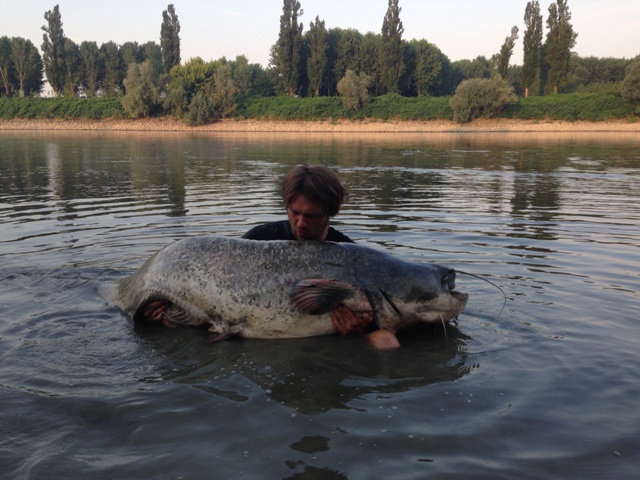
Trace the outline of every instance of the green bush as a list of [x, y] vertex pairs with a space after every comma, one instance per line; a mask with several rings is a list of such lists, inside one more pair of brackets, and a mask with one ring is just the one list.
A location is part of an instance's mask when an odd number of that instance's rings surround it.
[[33, 97], [14, 97], [6, 98], [2, 97], [0, 101], [0, 117], [5, 119], [18, 118], [76, 118], [99, 119], [115, 117], [122, 117], [126, 114], [118, 98], [88, 98], [66, 97], [47, 98]]
[[621, 91], [622, 99], [636, 108], [634, 112], [640, 114], [640, 57], [639, 57], [631, 63], [627, 68], [624, 80], [623, 81]]
[[622, 118], [627, 118], [633, 115], [633, 107], [623, 101], [620, 94], [608, 93], [595, 93], [591, 94], [559, 94], [546, 96], [521, 98], [518, 103], [508, 108], [504, 113], [504, 117], [534, 120], [562, 120], [575, 121], [579, 120], [600, 121]]
[[476, 78], [463, 81], [457, 88], [454, 96], [451, 100], [450, 104], [453, 111], [453, 119], [457, 122], [462, 123], [466, 123], [481, 117], [497, 117], [507, 107], [512, 104], [516, 103], [517, 99], [512, 86], [500, 77], [496, 77], [488, 79]]
[[358, 75], [351, 69], [347, 69], [344, 77], [337, 83], [337, 89], [342, 98], [343, 107], [347, 111], [357, 111], [368, 105], [369, 101], [369, 95], [368, 90], [372, 81], [371, 77], [363, 72]]

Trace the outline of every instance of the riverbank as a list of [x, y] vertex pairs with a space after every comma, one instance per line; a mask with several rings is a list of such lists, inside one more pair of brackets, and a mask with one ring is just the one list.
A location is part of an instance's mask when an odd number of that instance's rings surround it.
[[22, 119], [0, 120], [0, 130], [57, 130], [100, 131], [150, 131], [154, 132], [169, 131], [200, 132], [284, 132], [292, 133], [320, 132], [334, 132], [345, 133], [350, 132], [373, 133], [470, 132], [640, 132], [640, 121], [619, 120], [599, 122], [578, 121], [574, 122], [506, 119], [480, 119], [467, 124], [460, 124], [445, 120], [423, 121], [383, 121], [375, 120], [353, 121], [347, 120], [307, 121], [243, 120], [227, 119], [208, 125], [193, 127], [185, 125], [183, 121], [170, 118], [154, 118], [152, 119], [107, 119], [99, 120], [77, 119]]

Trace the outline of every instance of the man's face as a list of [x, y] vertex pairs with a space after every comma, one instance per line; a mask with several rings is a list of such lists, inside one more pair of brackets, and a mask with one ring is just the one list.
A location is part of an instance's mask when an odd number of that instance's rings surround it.
[[287, 215], [295, 237], [299, 240], [312, 240], [323, 241], [327, 236], [329, 225], [329, 216], [322, 211], [322, 209], [315, 204], [310, 202], [304, 197], [298, 195], [291, 203], [287, 209]]

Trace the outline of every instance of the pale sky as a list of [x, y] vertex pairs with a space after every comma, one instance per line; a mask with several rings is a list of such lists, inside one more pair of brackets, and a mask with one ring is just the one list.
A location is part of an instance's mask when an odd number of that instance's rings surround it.
[[[135, 41], [141, 44], [151, 40], [159, 43], [162, 12], [173, 2], [181, 27], [181, 61], [198, 56], [207, 61], [225, 56], [230, 60], [242, 53], [252, 62], [268, 66], [270, 48], [277, 39], [283, 2], [279, 0], [113, 0], [106, 1], [80, 0], [0, 0], [0, 36], [29, 38], [40, 50], [45, 22], [44, 13], [59, 5], [65, 35], [78, 44], [86, 40], [101, 44], [111, 40], [120, 45], [128, 41]], [[405, 29], [404, 40], [425, 39], [439, 47], [450, 60], [472, 59], [480, 55], [490, 57], [498, 51], [514, 25], [520, 29], [520, 37], [512, 58], [512, 64], [522, 64], [523, 18], [527, 0], [400, 0], [401, 18]], [[640, 54], [640, 0], [568, 0], [573, 26], [578, 35], [575, 50], [581, 56], [632, 58]], [[304, 13], [301, 18], [305, 31], [318, 15], [328, 28], [352, 28], [364, 33], [371, 31], [379, 34], [389, 0], [299, 0]], [[546, 34], [546, 20], [551, 0], [539, 0]]]

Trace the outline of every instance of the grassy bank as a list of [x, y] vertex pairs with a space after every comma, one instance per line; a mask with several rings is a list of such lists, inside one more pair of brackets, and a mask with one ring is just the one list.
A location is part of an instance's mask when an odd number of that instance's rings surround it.
[[[320, 121], [344, 119], [348, 120], [417, 121], [452, 120], [453, 113], [449, 104], [451, 97], [404, 97], [394, 94], [372, 98], [367, 106], [357, 111], [345, 111], [339, 97], [294, 98], [290, 97], [251, 97], [238, 99], [235, 119], [273, 120], [284, 121]], [[635, 121], [638, 117], [633, 115], [633, 107], [622, 100], [618, 93], [593, 93], [589, 94], [569, 94], [522, 98], [514, 105], [505, 110], [499, 118], [544, 121], [589, 121], [593, 122], [619, 120]], [[0, 98], [0, 119], [125, 119], [126, 115], [119, 98]]]

